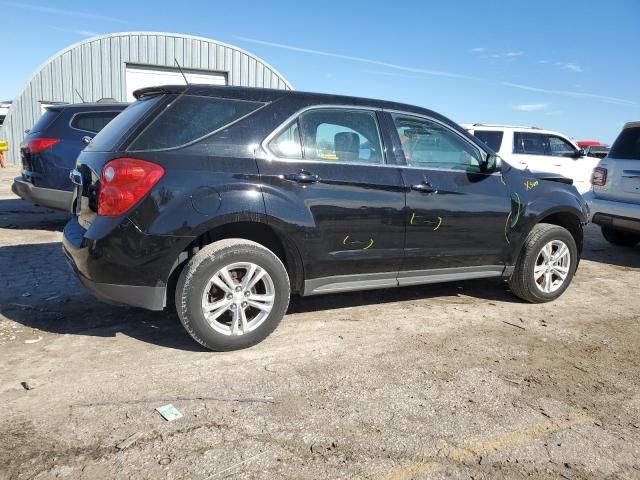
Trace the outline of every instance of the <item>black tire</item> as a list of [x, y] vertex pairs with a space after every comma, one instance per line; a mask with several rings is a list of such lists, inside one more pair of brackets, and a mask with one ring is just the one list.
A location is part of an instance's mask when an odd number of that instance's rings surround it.
[[[525, 241], [515, 266], [514, 271], [508, 282], [510, 288], [513, 294], [526, 301], [533, 303], [542, 303], [552, 301], [559, 297], [568, 287], [574, 275], [578, 261], [578, 255], [574, 237], [564, 228], [556, 225], [540, 223], [534, 226]], [[569, 269], [563, 284], [556, 290], [552, 292], [544, 292], [536, 282], [534, 278], [534, 269], [543, 246], [554, 240], [559, 240], [565, 243], [569, 249], [570, 254]]]
[[633, 246], [640, 242], [640, 235], [616, 229], [609, 227], [602, 226], [601, 229], [603, 237], [610, 243], [614, 245], [621, 246]]
[[[175, 295], [176, 310], [184, 327], [194, 340], [210, 350], [219, 351], [228, 351], [250, 347], [262, 341], [276, 329], [287, 310], [290, 296], [290, 286], [288, 274], [280, 259], [272, 252], [258, 243], [242, 239], [225, 239], [208, 245], [197, 253], [182, 270], [177, 283]], [[204, 291], [209, 281], [221, 268], [239, 262], [250, 262], [267, 271], [273, 283], [275, 296], [271, 310], [266, 318], [256, 329], [240, 335], [226, 335], [214, 329], [205, 318], [202, 306]]]

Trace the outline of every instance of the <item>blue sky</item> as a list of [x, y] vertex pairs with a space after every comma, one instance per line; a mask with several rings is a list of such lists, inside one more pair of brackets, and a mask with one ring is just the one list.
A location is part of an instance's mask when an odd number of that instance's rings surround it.
[[640, 120], [640, 0], [615, 0], [607, 2], [562, 1], [510, 2], [486, 0], [482, 2], [374, 1], [282, 1], [278, 2], [224, 1], [85, 1], [30, 2], [0, 0], [3, 55], [0, 79], [0, 100], [13, 98], [39, 65], [62, 48], [90, 36], [121, 31], [168, 31], [204, 36], [240, 46], [274, 65], [297, 89], [389, 99], [431, 108], [459, 122], [505, 123], [536, 126], [558, 130], [578, 139], [613, 140], [625, 121]]

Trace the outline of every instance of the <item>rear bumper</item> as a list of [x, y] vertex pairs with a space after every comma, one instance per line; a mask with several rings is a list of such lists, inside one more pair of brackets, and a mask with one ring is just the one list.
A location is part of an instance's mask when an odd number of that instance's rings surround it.
[[588, 203], [592, 216], [592, 222], [595, 224], [633, 232], [640, 232], [640, 204], [613, 201], [600, 199], [592, 195], [588, 199]]
[[146, 235], [136, 228], [129, 220], [123, 219], [98, 217], [88, 230], [83, 229], [74, 215], [64, 228], [62, 243], [65, 256], [72, 269], [82, 283], [100, 299], [110, 303], [139, 307], [151, 310], [162, 310], [166, 303], [166, 286], [173, 264], [179, 253], [190, 240], [180, 237]]
[[16, 177], [12, 185], [12, 190], [14, 194], [31, 203], [45, 207], [62, 210], [69, 211], [72, 198], [72, 192], [61, 190], [44, 188], [35, 186], [21, 177]]

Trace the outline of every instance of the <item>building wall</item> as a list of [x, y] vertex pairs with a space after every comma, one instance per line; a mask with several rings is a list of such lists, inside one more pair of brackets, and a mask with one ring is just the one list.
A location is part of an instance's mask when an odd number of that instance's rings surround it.
[[46, 62], [29, 80], [14, 101], [0, 133], [9, 142], [8, 163], [19, 163], [19, 144], [24, 137], [24, 131], [32, 127], [42, 112], [40, 102], [54, 103], [58, 102], [73, 103], [97, 101], [102, 98], [113, 98], [119, 101], [126, 101], [125, 68], [127, 64], [175, 67], [176, 59], [184, 69], [204, 70], [226, 72], [229, 85], [287, 89], [293, 88], [275, 69], [250, 53], [233, 46], [205, 38], [169, 33], [126, 32], [95, 37], [76, 44], [60, 52]]

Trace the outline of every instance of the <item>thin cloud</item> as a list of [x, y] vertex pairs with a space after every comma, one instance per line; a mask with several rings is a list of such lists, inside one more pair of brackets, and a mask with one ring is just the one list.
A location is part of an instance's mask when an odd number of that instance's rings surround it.
[[125, 24], [130, 22], [118, 18], [73, 10], [68, 10], [45, 6], [16, 2], [6, 1], [0, 3], [2, 6], [11, 7], [34, 12], [42, 13], [87, 19], [108, 21]]
[[520, 104], [512, 105], [513, 110], [526, 112], [530, 112], [539, 111], [547, 109], [549, 105], [547, 104], [540, 103], [536, 104]]
[[513, 58], [521, 56], [525, 53], [521, 51], [508, 51], [506, 52], [492, 53], [484, 56], [484, 58], [494, 58], [498, 59], [503, 58]]
[[367, 58], [341, 54], [318, 50], [299, 47], [283, 44], [265, 41], [247, 37], [237, 36], [235, 38], [246, 42], [293, 51], [352, 61], [385, 67], [406, 72], [415, 73], [426, 75], [475, 80], [481, 80], [480, 78], [452, 72], [420, 68], [390, 63]]
[[477, 47], [470, 49], [471, 53], [479, 54], [477, 58], [486, 59], [512, 59], [524, 55], [524, 51], [514, 51], [512, 50], [504, 51], [486, 48], [484, 47]]
[[569, 70], [578, 73], [582, 73], [583, 71], [582, 67], [575, 63], [571, 62], [564, 63], [560, 62], [559, 65], [562, 69]]
[[76, 29], [67, 29], [65, 28], [51, 27], [55, 30], [67, 33], [69, 33], [84, 37], [93, 37], [101, 35], [100, 33], [88, 30]]
[[476, 47], [469, 50], [473, 53], [482, 53], [487, 51], [489, 49], [482, 47]]
[[529, 91], [554, 95], [566, 96], [580, 98], [586, 98], [603, 101], [609, 103], [620, 105], [627, 105], [632, 106], [637, 104], [631, 101], [615, 97], [589, 93], [572, 91], [547, 89], [543, 88], [530, 86], [508, 82], [500, 82], [501, 85], [513, 88]]
[[[252, 38], [239, 36], [235, 36], [236, 39], [251, 43], [292, 51], [352, 61], [385, 67], [394, 70], [407, 73], [413, 73], [417, 77], [423, 78], [425, 76], [438, 76], [476, 81], [496, 85], [500, 85], [518, 89], [547, 94], [580, 98], [585, 98], [602, 101], [607, 103], [630, 106], [636, 106], [635, 102], [615, 97], [590, 93], [548, 89], [507, 82], [500, 82], [485, 78], [472, 76], [444, 71], [432, 70], [409, 66], [390, 63], [362, 57], [353, 56], [318, 50], [260, 40]], [[371, 72], [386, 75], [393, 75], [393, 73], [375, 72]]]

